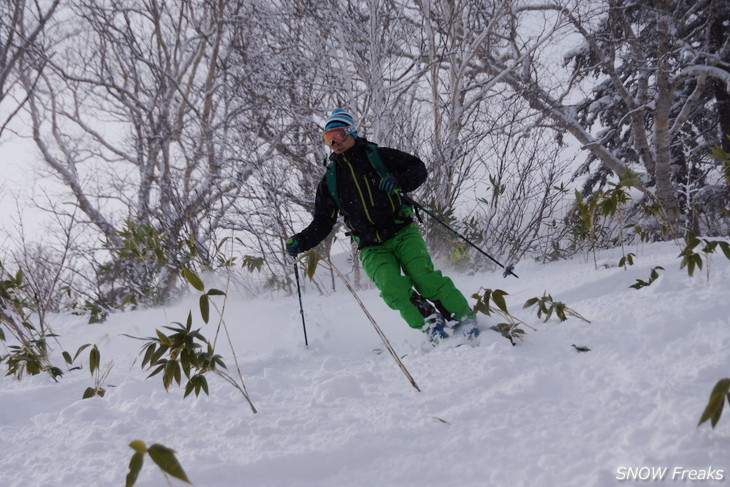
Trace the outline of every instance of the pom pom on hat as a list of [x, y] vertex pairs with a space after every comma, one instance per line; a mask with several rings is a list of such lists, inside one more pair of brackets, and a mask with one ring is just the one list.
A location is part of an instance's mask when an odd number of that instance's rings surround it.
[[355, 122], [353, 117], [349, 112], [344, 109], [339, 108], [332, 111], [329, 117], [327, 118], [325, 126], [325, 131], [338, 127], [343, 127], [347, 129], [347, 132], [357, 138], [358, 136], [355, 126]]

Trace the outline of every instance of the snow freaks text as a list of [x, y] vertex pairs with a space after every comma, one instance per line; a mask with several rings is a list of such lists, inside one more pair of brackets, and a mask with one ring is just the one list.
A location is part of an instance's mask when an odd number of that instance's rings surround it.
[[619, 467], [617, 470], [616, 480], [627, 480], [660, 481], [664, 480], [679, 481], [721, 481], [725, 479], [725, 470], [711, 467], [698, 469], [694, 469], [681, 467]]

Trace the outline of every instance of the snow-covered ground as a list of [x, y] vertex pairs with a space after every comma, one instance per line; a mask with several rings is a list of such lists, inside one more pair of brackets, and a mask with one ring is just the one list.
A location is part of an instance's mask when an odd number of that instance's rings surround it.
[[[431, 486], [606, 486], [643, 484], [629, 478], [641, 468], [666, 468], [663, 483], [724, 485], [730, 473], [730, 410], [715, 429], [696, 425], [716, 382], [730, 375], [730, 262], [720, 255], [713, 259], [709, 282], [703, 270], [690, 279], [679, 266], [677, 245], [665, 243], [640, 247], [633, 268], [616, 268], [621, 253], [610, 250], [599, 255], [599, 270], [585, 256], [546, 265], [524, 262], [516, 267], [518, 279], [487, 273], [471, 276], [450, 274], [467, 296], [483, 287], [505, 289], [510, 310], [539, 330], [526, 330], [525, 340], [514, 347], [496, 332], [483, 332], [479, 346], [423, 348], [424, 336], [408, 327], [371, 290], [359, 293], [423, 392], [416, 392], [382, 345], [368, 320], [342, 284], [332, 297], [309, 292], [303, 297], [310, 347], [305, 350], [296, 296], [230, 301], [225, 314], [249, 393], [259, 413], [254, 415], [234, 387], [212, 376], [210, 396], [184, 398], [177, 386], [165, 393], [159, 376], [146, 380], [137, 358], [141, 343], [121, 335], [149, 336], [162, 325], [185, 320], [188, 310], [197, 308], [195, 299], [171, 308], [115, 314], [104, 325], [86, 325], [81, 318], [68, 315], [52, 317], [63, 348], [72, 352], [83, 343], [97, 343], [103, 364], [113, 362], [105, 398], [80, 399], [92, 381], [87, 369], [70, 371], [57, 384], [44, 375], [16, 381], [10, 377], [0, 379], [0, 486], [123, 486], [132, 451], [127, 444], [136, 439], [172, 447], [194, 486], [320, 487]], [[576, 319], [543, 323], [532, 310], [521, 309], [526, 300], [546, 292], [592, 321], [591, 325]], [[167, 485], [159, 469], [147, 459], [136, 486]], [[659, 264], [666, 269], [655, 283], [638, 291], [628, 287], [638, 279], [648, 280], [651, 268]], [[723, 480], [693, 480], [680, 469], [695, 469]], [[223, 341], [218, 348], [231, 370], [235, 364]], [[592, 351], [579, 354], [571, 344], [588, 346]], [[209, 338], [215, 333], [212, 323], [201, 330]], [[481, 317], [481, 324], [493, 324], [490, 318]]]

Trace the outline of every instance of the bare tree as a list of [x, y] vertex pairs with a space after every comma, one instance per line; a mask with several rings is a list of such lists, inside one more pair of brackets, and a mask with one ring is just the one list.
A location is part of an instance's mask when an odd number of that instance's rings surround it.
[[66, 219], [60, 210], [54, 213], [53, 230], [47, 230], [42, 241], [30, 241], [21, 215], [18, 221], [18, 227], [11, 237], [16, 247], [9, 250], [13, 260], [24, 275], [24, 287], [18, 291], [32, 307], [37, 316], [38, 331], [44, 336], [48, 331], [47, 314], [61, 311], [63, 299], [61, 287], [68, 282], [69, 270], [73, 265], [73, 249], [78, 248], [74, 240], [78, 237], [73, 215]]
[[[218, 226], [216, 222], [228, 207], [223, 198], [235, 197], [248, 173], [247, 165], [230, 151], [230, 106], [223, 104], [225, 87], [219, 83], [219, 57], [224, 37], [224, 2], [220, 0], [189, 0], [173, 3], [150, 1], [141, 6], [137, 1], [117, 0], [107, 3], [83, 0], [72, 4], [74, 23], [68, 26], [76, 36], [66, 46], [65, 56], [52, 57], [53, 72], [43, 74], [42, 89], [36, 90], [29, 103], [35, 141], [50, 171], [68, 187], [91, 224], [104, 236], [111, 250], [124, 248], [125, 243], [119, 234], [124, 222], [150, 226], [164, 238], [165, 254], [158, 278], [163, 297], [173, 288], [188, 249], [181, 242], [194, 242], [196, 256], [206, 262], [205, 246]], [[129, 286], [143, 284], [133, 261], [124, 263], [119, 270]]]
[[[45, 62], [43, 56], [39, 56], [41, 36], [57, 10], [60, 0], [54, 0], [46, 4], [24, 0], [4, 0], [0, 5], [0, 107], [2, 115], [0, 122], [0, 138], [12, 119], [27, 101], [28, 95], [22, 93], [22, 87], [19, 80], [24, 77], [35, 81]], [[17, 98], [10, 101], [12, 91], [18, 91]], [[34, 82], [25, 87], [32, 89]]]
[[[502, 101], [504, 109], [493, 114], [499, 121], [500, 130], [495, 132], [485, 143], [490, 157], [485, 158], [483, 170], [487, 175], [483, 191], [487, 195], [476, 200], [480, 203], [476, 208], [478, 227], [482, 232], [481, 236], [490, 252], [508, 262], [517, 262], [526, 255], [547, 260], [554, 249], [555, 229], [564, 215], [567, 205], [564, 184], [569, 180], [570, 168], [574, 161], [570, 153], [555, 139], [553, 130], [535, 123], [536, 116], [526, 118], [524, 114], [529, 111], [524, 101], [516, 99]], [[499, 106], [495, 100], [494, 109]]]
[[[543, 4], [518, 6], [512, 9], [512, 53], [484, 50], [481, 60], [486, 71], [499, 78], [559, 129], [573, 135], [590, 154], [589, 162], [599, 161], [602, 168], [588, 179], [602, 181], [609, 173], [621, 179], [633, 173], [641, 176], [638, 186], [648, 195], [654, 195], [675, 233], [680, 221], [680, 187], [676, 184], [677, 140], [693, 115], [702, 110], [702, 95], [708, 88], [708, 80], [715, 77], [730, 88], [730, 73], [723, 69], [730, 47], [728, 37], [721, 45], [696, 42], [697, 34], [707, 27], [714, 2], [708, 0], [689, 3], [666, 0], [657, 0], [650, 4], [628, 0], [615, 0], [587, 3], [570, 0]], [[573, 70], [558, 72], [556, 60], [549, 52], [531, 49], [545, 34], [535, 35], [535, 22], [541, 18], [549, 39], [568, 35], [581, 37], [580, 47], [567, 54]], [[583, 91], [592, 89], [593, 95], [577, 106], [574, 101]], [[601, 111], [601, 106], [612, 105], [612, 111]], [[693, 87], [686, 95], [683, 87], [688, 85]], [[590, 76], [598, 78], [590, 85]]]
[[480, 162], [478, 147], [490, 133], [491, 128], [486, 122], [491, 100], [498, 94], [490, 89], [491, 81], [478, 66], [477, 55], [494, 43], [496, 32], [503, 23], [510, 2], [499, 0], [491, 2], [476, 2], [468, 0], [456, 0], [443, 2], [418, 2], [423, 23], [422, 58], [428, 67], [428, 75], [424, 82], [429, 94], [428, 114], [431, 122], [426, 124], [433, 132], [427, 138], [432, 149], [432, 166], [427, 193], [433, 195], [438, 205], [446, 209], [453, 208], [466, 185], [473, 180]]

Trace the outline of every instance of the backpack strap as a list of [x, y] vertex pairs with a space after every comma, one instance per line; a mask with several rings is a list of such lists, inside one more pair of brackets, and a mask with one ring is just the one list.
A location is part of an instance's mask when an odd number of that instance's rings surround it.
[[341, 210], [342, 208], [341, 204], [337, 190], [336, 181], [336, 169], [335, 162], [333, 161], [328, 164], [325, 176], [328, 190], [330, 195], [338, 210]]
[[[390, 174], [387, 168], [380, 157], [378, 149], [376, 145], [371, 143], [367, 143], [365, 150], [369, 161], [372, 166], [383, 180]], [[414, 214], [414, 210], [412, 206], [406, 203], [402, 203], [398, 214], [403, 218], [409, 218]], [[422, 223], [422, 220], [419, 213], [416, 210], [415, 214], [418, 220]], [[399, 202], [402, 201], [399, 194], [397, 197]]]
[[365, 147], [366, 155], [371, 165], [376, 171], [381, 178], [384, 179], [390, 174], [381, 159], [376, 145], [368, 142]]

